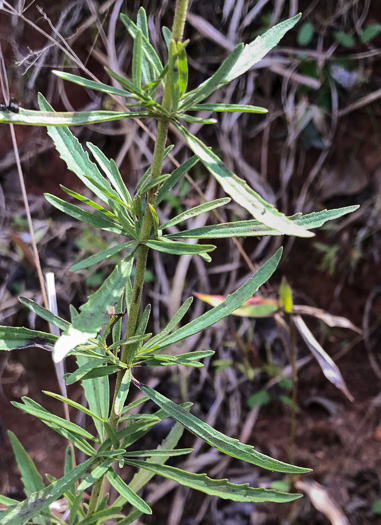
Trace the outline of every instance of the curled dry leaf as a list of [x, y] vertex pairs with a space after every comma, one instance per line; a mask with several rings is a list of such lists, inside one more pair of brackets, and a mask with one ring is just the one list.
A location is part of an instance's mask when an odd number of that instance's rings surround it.
[[354, 331], [359, 334], [362, 333], [361, 329], [357, 327], [350, 321], [346, 317], [332, 315], [324, 310], [318, 308], [305, 305], [293, 305], [293, 312], [297, 314], [304, 315], [312, 316], [322, 321], [326, 324], [331, 327], [337, 327], [350, 329]]
[[297, 489], [302, 490], [307, 494], [316, 509], [325, 515], [332, 525], [350, 525], [349, 521], [336, 502], [329, 494], [325, 487], [313, 481], [297, 481], [295, 485]]
[[329, 355], [328, 355], [315, 338], [303, 320], [299, 315], [295, 315], [293, 319], [298, 330], [311, 352], [318, 362], [326, 378], [345, 394], [350, 401], [354, 401], [353, 397], [350, 393], [346, 385], [339, 369]]

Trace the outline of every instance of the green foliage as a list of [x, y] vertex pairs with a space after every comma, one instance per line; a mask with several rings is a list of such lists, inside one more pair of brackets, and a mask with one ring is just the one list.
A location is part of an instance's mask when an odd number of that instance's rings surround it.
[[[198, 318], [179, 326], [193, 299], [187, 299], [160, 334], [147, 333], [151, 307], [142, 308], [142, 290], [145, 281], [147, 253], [152, 249], [172, 255], [198, 255], [208, 262], [215, 245], [187, 243], [185, 239], [209, 239], [283, 234], [312, 237], [311, 230], [355, 210], [357, 206], [286, 217], [229, 170], [215, 154], [179, 121], [216, 123], [214, 119], [199, 119], [187, 113], [195, 111], [265, 113], [266, 109], [253, 106], [202, 102], [219, 88], [243, 74], [266, 55], [299, 20], [298, 15], [277, 25], [247, 45], [239, 44], [211, 77], [188, 93], [187, 42], [176, 41], [176, 33], [164, 28], [163, 32], [168, 51], [167, 63], [163, 64], [150, 41], [145, 11], [141, 7], [135, 23], [124, 14], [120, 18], [133, 40], [132, 79], [106, 68], [108, 74], [122, 85], [121, 89], [62, 72], [54, 72], [60, 78], [125, 100], [126, 112], [98, 112], [56, 113], [43, 96], [39, 96], [40, 112], [20, 109], [19, 113], [0, 110], [0, 122], [30, 125], [47, 125], [49, 134], [64, 162], [94, 194], [102, 204], [68, 188], [62, 188], [79, 206], [52, 195], [46, 195], [47, 201], [59, 210], [91, 226], [125, 237], [119, 244], [100, 246], [96, 253], [72, 266], [71, 271], [81, 270], [117, 255], [121, 259], [78, 312], [71, 306], [71, 321], [58, 317], [29, 299], [21, 299], [24, 306], [62, 331], [60, 337], [24, 328], [0, 327], [0, 349], [7, 351], [38, 346], [52, 351], [56, 363], [69, 355], [75, 356], [77, 368], [64, 376], [67, 386], [81, 381], [87, 402], [86, 407], [67, 397], [50, 392], [44, 393], [81, 412], [91, 421], [90, 431], [50, 412], [27, 396], [14, 405], [37, 418], [64, 437], [88, 458], [77, 466], [70, 448], [66, 450], [63, 477], [57, 481], [48, 476], [50, 484], [45, 487], [34, 465], [15, 436], [10, 436], [27, 497], [21, 504], [7, 497], [0, 500], [9, 508], [0, 515], [3, 525], [21, 525], [31, 521], [44, 525], [49, 516], [49, 505], [63, 495], [68, 501], [71, 525], [99, 523], [121, 518], [120, 525], [131, 523], [142, 514], [151, 514], [151, 508], [137, 492], [156, 474], [191, 488], [226, 499], [249, 502], [269, 501], [284, 502], [296, 500], [300, 495], [210, 479], [206, 474], [193, 474], [165, 464], [170, 457], [191, 453], [191, 449], [175, 449], [184, 428], [227, 455], [273, 471], [302, 474], [310, 469], [287, 464], [258, 452], [252, 447], [220, 433], [189, 412], [190, 403], [179, 405], [155, 390], [139, 383], [134, 376], [137, 367], [178, 366], [203, 367], [202, 360], [213, 355], [213, 350], [199, 349], [181, 354], [162, 354], [162, 350], [203, 331], [244, 306], [277, 269], [282, 253], [281, 248], [271, 257], [239, 288]], [[134, 117], [156, 119], [158, 123], [153, 165], [142, 175], [134, 194], [129, 192], [115, 163], [93, 144], [86, 144], [93, 161], [67, 126]], [[171, 191], [198, 161], [206, 167], [229, 196], [192, 207], [160, 225], [157, 208], [160, 203], [171, 198]], [[231, 198], [246, 209], [255, 219], [207, 226], [166, 235], [163, 230], [229, 203]], [[194, 155], [168, 175], [161, 173], [163, 160], [174, 146], [165, 147], [170, 123], [182, 134]], [[140, 450], [136, 442], [167, 416], [178, 422], [156, 450]], [[140, 469], [129, 484], [116, 471], [115, 463]], [[134, 414], [133, 409], [149, 399], [160, 408], [154, 413]], [[103, 492], [105, 478], [117, 490], [118, 498], [111, 505]], [[305, 24], [299, 33], [298, 44], [307, 46], [314, 32]], [[178, 0], [174, 27], [182, 27], [181, 9], [186, 10], [187, 0]], [[147, 395], [126, 405], [130, 390], [137, 388]], [[284, 310], [290, 311], [292, 302], [286, 289], [281, 295]], [[260, 393], [249, 399], [252, 407], [266, 402], [265, 396]], [[89, 504], [83, 502], [83, 491], [93, 487]], [[362, 38], [370, 40], [376, 32], [375, 28]], [[83, 210], [82, 205], [89, 206], [93, 211]], [[111, 375], [115, 375], [115, 382], [108, 382]]]

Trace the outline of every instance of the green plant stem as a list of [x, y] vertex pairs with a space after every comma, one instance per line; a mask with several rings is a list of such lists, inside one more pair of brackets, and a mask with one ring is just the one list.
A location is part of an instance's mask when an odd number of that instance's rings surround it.
[[97, 480], [94, 484], [90, 500], [87, 514], [89, 516], [95, 513], [97, 509], [100, 500], [103, 496], [104, 482], [104, 476], [103, 476]]
[[181, 42], [183, 34], [185, 23], [186, 16], [188, 5], [188, 0], [177, 0], [174, 21], [172, 31], [172, 39], [177, 43]]
[[[140, 237], [140, 244], [137, 256], [135, 276], [132, 295], [133, 299], [130, 308], [126, 329], [125, 337], [128, 338], [134, 336], [141, 309], [141, 299], [148, 253], [148, 247], [143, 243], [149, 238], [152, 225], [152, 219], [150, 207], [155, 205], [158, 188], [154, 188], [148, 192], [146, 205]], [[169, 126], [169, 120], [166, 118], [161, 118], [158, 122], [152, 167], [152, 180], [161, 175], [163, 157]], [[185, 22], [188, 4], [188, 0], [178, 0], [176, 6], [173, 26], [172, 37], [176, 42], [180, 42], [182, 38]], [[125, 370], [120, 370], [117, 375], [116, 383], [114, 391], [114, 395], [109, 423], [113, 429], [116, 429], [118, 422], [120, 416], [115, 411], [115, 406], [116, 400], [123, 378]], [[101, 476], [94, 485], [90, 500], [88, 514], [89, 516], [96, 511], [103, 488], [104, 476]], [[169, 110], [171, 106], [171, 89], [169, 79], [167, 75], [162, 104], [165, 109]], [[134, 355], [131, 354], [131, 345], [125, 345], [122, 351], [121, 362], [128, 364], [133, 362]]]

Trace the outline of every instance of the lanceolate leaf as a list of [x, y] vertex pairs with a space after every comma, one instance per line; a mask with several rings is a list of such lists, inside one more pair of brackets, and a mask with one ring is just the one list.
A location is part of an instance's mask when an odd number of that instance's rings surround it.
[[239, 58], [224, 80], [223, 85], [231, 81], [245, 73], [253, 66], [257, 63], [272, 49], [277, 45], [286, 32], [292, 28], [301, 19], [301, 14], [297, 14], [296, 16], [278, 24], [270, 29], [262, 35], [257, 37], [253, 42], [245, 46]]
[[20, 471], [25, 493], [27, 496], [44, 488], [44, 484], [41, 476], [37, 470], [35, 465], [30, 457], [13, 432], [8, 431], [8, 434], [16, 460], [18, 467]]
[[108, 178], [121, 199], [127, 206], [131, 206], [131, 197], [127, 188], [114, 161], [108, 159], [100, 149], [96, 146], [89, 142], [88, 141], [87, 146], [93, 155], [99, 165]]
[[52, 503], [61, 497], [86, 471], [94, 462], [94, 458], [89, 458], [69, 472], [69, 473], [59, 480], [55, 481], [43, 489], [30, 495], [27, 499], [17, 505], [10, 507], [6, 513], [2, 515], [2, 525], [24, 525], [30, 520], [39, 515], [43, 509], [47, 508]]
[[[200, 239], [215, 238], [245, 237], [271, 235], [281, 235], [282, 233], [255, 220], [244, 220], [235, 222], [210, 225], [163, 236], [165, 238], [196, 238]], [[328, 221], [339, 218], [358, 209], [359, 206], [355, 205], [331, 210], [325, 210], [304, 215], [298, 214], [288, 217], [289, 220], [302, 227], [308, 230], [320, 227]]]
[[156, 201], [157, 205], [167, 196], [169, 192], [185, 175], [191, 168], [197, 164], [198, 160], [197, 156], [194, 156], [189, 159], [183, 164], [177, 168], [172, 172], [170, 177], [165, 181], [159, 189]]
[[243, 44], [238, 44], [231, 54], [227, 57], [215, 73], [210, 78], [193, 90], [184, 96], [180, 104], [179, 110], [184, 111], [192, 107], [206, 98], [214, 92], [225, 80], [241, 55], [243, 48]]
[[172, 254], [178, 255], [185, 254], [196, 254], [208, 252], [213, 251], [216, 247], [213, 245], [203, 245], [191, 244], [176, 242], [165, 240], [149, 240], [144, 243], [152, 249], [162, 252]]
[[294, 473], [304, 473], [310, 470], [308, 469], [287, 464], [255, 451], [252, 446], [246, 445], [217, 431], [170, 400], [156, 391], [146, 386], [136, 382], [139, 388], [172, 417], [187, 428], [191, 432], [212, 446], [224, 453], [231, 456], [267, 469], [279, 472]]
[[53, 357], [56, 362], [60, 361], [66, 356], [68, 352], [79, 344], [85, 343], [89, 339], [95, 336], [102, 327], [109, 319], [108, 308], [116, 305], [118, 301], [126, 282], [129, 277], [131, 269], [130, 265], [128, 261], [121, 261], [101, 286], [94, 294], [90, 296], [88, 301], [80, 308], [81, 312], [74, 320], [68, 331], [60, 337], [55, 346]]
[[40, 347], [46, 350], [52, 350], [54, 344], [58, 339], [58, 337], [52, 334], [20, 327], [16, 327], [0, 326], [0, 350], [10, 351], [10, 350], [27, 348]]
[[[79, 179], [101, 199], [105, 202], [112, 208], [115, 201], [114, 197], [117, 198], [117, 194], [111, 187], [107, 180], [101, 174], [98, 168], [94, 163], [90, 161], [88, 153], [84, 151], [81, 145], [77, 139], [68, 128], [60, 128], [48, 127], [48, 133], [54, 142], [55, 146], [61, 157], [66, 163], [69, 170], [73, 171]], [[44, 110], [52, 110], [52, 108], [47, 102], [41, 94], [39, 97], [39, 105]]]
[[68, 329], [70, 323], [63, 319], [57, 316], [48, 310], [38, 304], [32, 300], [27, 298], [20, 297], [19, 301], [30, 310], [40, 317], [62, 330]]
[[109, 470], [106, 475], [108, 480], [111, 484], [118, 492], [121, 495], [125, 498], [125, 500], [145, 514], [152, 514], [152, 511], [148, 504], [133, 491], [121, 478], [115, 471]]
[[[253, 295], [263, 283], [267, 281], [275, 271], [281, 257], [282, 249], [280, 248], [260, 269], [237, 290], [232, 294], [227, 296], [224, 302], [185, 325], [159, 342], [159, 349], [171, 345], [202, 331], [206, 328], [212, 325], [231, 314]], [[150, 342], [146, 343], [148, 347]]]
[[303, 496], [300, 494], [290, 494], [271, 489], [257, 488], [252, 488], [247, 484], [234, 484], [229, 482], [225, 479], [217, 480], [210, 479], [206, 474], [196, 474], [187, 472], [183, 470], [165, 465], [154, 464], [138, 460], [132, 460], [128, 459], [127, 463], [136, 467], [148, 470], [183, 485], [210, 495], [234, 501], [257, 502], [271, 501], [272, 502], [290, 502]]
[[160, 226], [160, 229], [164, 229], [199, 215], [200, 214], [207, 212], [224, 205], [230, 202], [231, 198], [224, 198], [218, 199], [213, 201], [207, 202], [183, 212]]
[[307, 237], [313, 236], [313, 234], [291, 221], [284, 215], [277, 210], [252, 189], [248, 186], [246, 182], [230, 171], [214, 153], [196, 137], [189, 132], [186, 128], [179, 123], [175, 122], [176, 126], [185, 137], [189, 146], [198, 157], [208, 170], [216, 179], [226, 192], [239, 204], [246, 209], [259, 221], [274, 229], [278, 230], [282, 233], [296, 236]]
[[78, 425], [70, 421], [64, 419], [51, 413], [47, 410], [37, 403], [28, 403], [28, 398], [23, 398], [24, 404], [15, 402], [12, 402], [13, 405], [18, 408], [40, 419], [47, 424], [51, 423], [75, 433], [87, 439], [90, 439], [94, 441], [99, 441], [93, 435]]
[[142, 81], [142, 31], [138, 28], [134, 42], [133, 50], [132, 69], [132, 76], [134, 84], [140, 89]]
[[7, 111], [0, 111], [0, 123], [9, 123], [21, 125], [43, 126], [56, 127], [63, 127], [81, 125], [85, 125], [118, 120], [126, 118], [139, 118], [148, 117], [150, 113], [144, 112], [125, 112], [105, 111], [101, 110], [86, 112], [70, 112], [36, 111], [32, 110], [21, 109], [18, 113]]
[[75, 75], [61, 71], [55, 70], [51, 72], [57, 76], [57, 77], [70, 81], [79, 85], [96, 91], [100, 91], [108, 94], [112, 94], [120, 96], [126, 98], [135, 97], [132, 93], [122, 89], [116, 88], [110, 85], [104, 84], [100, 82], [89, 80], [77, 75]]
[[180, 307], [176, 312], [165, 328], [158, 334], [151, 339], [150, 340], [148, 346], [153, 348], [157, 344], [168, 335], [171, 331], [175, 329], [176, 327], [181, 321], [189, 309], [193, 301], [193, 297], [189, 297]]
[[180, 365], [197, 367], [199, 368], [205, 366], [198, 361], [204, 358], [209, 357], [215, 353], [211, 350], [206, 350], [204, 351], [196, 351], [188, 353], [181, 354], [178, 356], [167, 355], [161, 354], [155, 354], [151, 357], [149, 357], [143, 361], [147, 366], [163, 366]]
[[[142, 30], [142, 50], [145, 57], [149, 63], [153, 71], [155, 76], [152, 78], [148, 78], [147, 81], [149, 82], [153, 81], [156, 77], [160, 75], [163, 69], [162, 64], [155, 50]], [[122, 21], [125, 25], [131, 36], [135, 39], [137, 32], [140, 29], [125, 15], [121, 13], [120, 17]]]
[[239, 112], [258, 113], [263, 114], [269, 112], [266, 108], [249, 105], [235, 104], [228, 104], [218, 103], [210, 104], [204, 103], [206, 104], [197, 104], [187, 110], [190, 111], [203, 111], [226, 112]]
[[104, 230], [123, 235], [125, 233], [122, 227], [111, 219], [106, 215], [100, 212], [96, 213], [93, 213], [86, 211], [55, 196], [50, 194], [45, 194], [44, 196], [48, 202], [61, 211], [80, 221]]
[[127, 253], [123, 260], [127, 261], [132, 258], [138, 246], [138, 244], [134, 241], [130, 241], [107, 249], [102, 251], [83, 260], [73, 265], [70, 269], [70, 271], [75, 271], [87, 268], [95, 264], [108, 258], [126, 248], [129, 248]]

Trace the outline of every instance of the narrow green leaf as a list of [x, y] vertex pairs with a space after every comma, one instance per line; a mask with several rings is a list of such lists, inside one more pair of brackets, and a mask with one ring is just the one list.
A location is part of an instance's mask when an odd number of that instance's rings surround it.
[[[154, 76], [145, 79], [148, 82], [154, 81], [156, 77], [160, 75], [163, 69], [163, 66], [155, 50], [148, 40], [147, 36], [143, 34], [142, 39], [142, 50], [145, 57], [149, 63], [153, 71]], [[120, 17], [122, 21], [125, 25], [132, 38], [136, 38], [136, 35], [139, 28], [125, 15], [121, 13]], [[140, 23], [141, 25], [142, 16], [140, 19]]]
[[139, 195], [143, 196], [144, 195], [150, 190], [154, 188], [167, 180], [171, 175], [169, 174], [164, 174], [159, 176], [154, 179], [149, 180], [139, 191]]
[[56, 343], [53, 355], [53, 359], [57, 362], [63, 359], [67, 353], [78, 345], [84, 343], [92, 337], [95, 337], [98, 332], [109, 319], [108, 308], [116, 305], [123, 290], [126, 282], [130, 275], [131, 267], [128, 261], [121, 261], [114, 269], [98, 290], [94, 294], [90, 296], [88, 302], [81, 306], [80, 313], [74, 320], [67, 332], [62, 335]]
[[[60, 128], [48, 127], [48, 133], [52, 139], [61, 157], [65, 162], [69, 170], [73, 171], [76, 175], [91, 191], [112, 208], [117, 194], [112, 189], [107, 180], [103, 177], [95, 163], [90, 161], [88, 153], [84, 151], [78, 140], [71, 132], [68, 128]], [[39, 97], [39, 104], [41, 109], [46, 110], [52, 110], [52, 108], [41, 94]]]
[[130, 207], [131, 203], [131, 197], [118, 169], [114, 161], [107, 158], [102, 151], [96, 146], [89, 142], [85, 143], [89, 149], [100, 167], [105, 174], [106, 175], [124, 204]]
[[188, 82], [188, 63], [187, 59], [186, 52], [184, 45], [179, 42], [177, 46], [178, 56], [178, 79], [180, 99], [183, 97], [186, 91]]
[[91, 473], [81, 482], [77, 489], [79, 491], [84, 491], [95, 483], [100, 477], [104, 475], [111, 466], [114, 460], [113, 458], [109, 458], [104, 461], [99, 465], [93, 469]]
[[38, 418], [44, 422], [51, 423], [60, 427], [64, 428], [81, 436], [87, 439], [90, 439], [96, 442], [100, 441], [96, 438], [89, 432], [82, 428], [78, 425], [72, 422], [66, 420], [49, 412], [42, 407], [38, 408], [37, 406], [30, 406], [24, 403], [11, 402], [14, 406], [33, 416]]
[[170, 457], [183, 455], [192, 453], [194, 449], [192, 448], [186, 448], [182, 449], [155, 449], [151, 450], [133, 451], [128, 451], [124, 453], [124, 457], [128, 458], [149, 457], [166, 457], [164, 456]]
[[245, 73], [258, 62], [272, 49], [277, 45], [286, 32], [293, 28], [300, 19], [302, 14], [298, 14], [293, 17], [278, 24], [271, 28], [262, 35], [257, 37], [254, 41], [244, 47], [242, 53], [228, 74], [223, 83], [225, 84], [231, 81]]
[[85, 374], [81, 379], [83, 381], [96, 378], [102, 378], [111, 375], [115, 373], [119, 370], [120, 367], [116, 365], [110, 365], [106, 367], [100, 367], [94, 368]]
[[134, 93], [139, 100], [147, 107], [151, 106], [151, 109], [155, 107], [161, 109], [161, 106], [154, 101], [147, 93], [140, 88], [137, 87], [134, 83], [123, 76], [118, 74], [112, 70], [105, 66], [105, 70], [109, 76], [113, 78], [119, 82], [123, 86], [127, 89]]
[[230, 171], [216, 155], [211, 150], [179, 123], [175, 123], [176, 127], [179, 129], [186, 139], [189, 146], [198, 157], [208, 170], [216, 179], [223, 188], [233, 199], [236, 202], [246, 209], [260, 222], [285, 234], [306, 237], [314, 235], [291, 221], [284, 215], [277, 210], [269, 203], [264, 200], [261, 196], [248, 186], [246, 182]]
[[187, 254], [196, 254], [208, 252], [213, 251], [216, 247], [213, 245], [205, 245], [190, 244], [178, 242], [171, 241], [167, 239], [165, 240], [148, 240], [143, 243], [152, 249], [162, 252], [172, 254], [178, 255]]
[[180, 365], [197, 367], [199, 368], [205, 366], [197, 360], [199, 360], [213, 355], [215, 351], [209, 350], [205, 351], [196, 351], [188, 353], [181, 354], [177, 356], [168, 355], [162, 354], [154, 354], [152, 357], [148, 356], [143, 362], [148, 366], [165, 366]]
[[146, 39], [149, 40], [148, 24], [147, 19], [146, 12], [144, 8], [140, 6], [137, 16], [137, 28], [140, 29]]
[[90, 458], [76, 467], [67, 475], [60, 479], [52, 483], [43, 489], [30, 495], [27, 499], [16, 505], [9, 508], [6, 514], [2, 516], [2, 525], [23, 525], [37, 516], [52, 503], [61, 497], [86, 471], [94, 462], [94, 458]]
[[78, 519], [85, 519], [85, 511], [81, 508], [81, 504], [83, 499], [83, 493], [79, 493], [76, 497], [74, 492], [65, 491], [64, 496], [67, 500], [69, 505], [70, 514], [69, 525], [73, 525], [78, 522]]
[[102, 206], [98, 204], [94, 201], [84, 196], [77, 192], [66, 187], [62, 185], [60, 185], [60, 187], [64, 192], [82, 202], [92, 207], [103, 214], [110, 218], [112, 220], [117, 221], [117, 216], [112, 212]]
[[133, 94], [125, 90], [121, 89], [96, 81], [89, 80], [77, 75], [75, 75], [61, 71], [53, 70], [52, 73], [61, 79], [69, 81], [86, 88], [93, 90], [115, 95], [121, 96], [125, 98], [130, 98], [135, 96]]
[[226, 479], [214, 480], [210, 478], [205, 474], [196, 474], [187, 472], [183, 470], [165, 465], [159, 465], [137, 460], [127, 460], [127, 463], [140, 468], [148, 470], [166, 478], [170, 479], [180, 484], [213, 496], [234, 501], [257, 502], [275, 502], [279, 503], [293, 501], [301, 497], [301, 494], [291, 494], [271, 489], [257, 488], [252, 488], [247, 484], [234, 484], [227, 481]]
[[105, 111], [101, 110], [93, 111], [65, 112], [45, 111], [27, 110], [21, 108], [18, 113], [7, 111], [0, 111], [0, 123], [8, 123], [22, 125], [56, 127], [63, 127], [83, 125], [87, 125], [118, 120], [128, 118], [142, 118], [149, 117], [150, 113], [146, 111], [132, 112], [133, 111], [125, 112]]
[[268, 112], [266, 108], [255, 106], [250, 105], [234, 104], [228, 104], [218, 103], [210, 104], [204, 103], [206, 104], [197, 104], [187, 110], [190, 111], [203, 111], [226, 112], [238, 112], [253, 113], [264, 114]]
[[350, 206], [328, 210], [323, 210], [318, 212], [314, 212], [303, 216], [302, 214], [297, 214], [289, 218], [297, 224], [306, 228], [311, 229], [320, 227], [330, 220], [336, 219], [353, 212], [359, 208], [359, 205], [354, 205]]
[[132, 68], [132, 76], [134, 84], [140, 89], [141, 88], [142, 80], [142, 31], [138, 28], [136, 34], [134, 41], [133, 49]]
[[156, 391], [144, 385], [138, 384], [139, 388], [172, 417], [187, 428], [192, 433], [220, 451], [226, 454], [263, 468], [279, 472], [294, 473], [303, 473], [308, 472], [311, 470], [287, 464], [255, 451], [254, 447], [240, 443], [238, 440], [229, 437], [217, 431], [170, 400]]
[[[157, 449], [168, 450], [173, 449], [178, 443], [182, 436], [184, 429], [184, 427], [177, 422], [172, 428], [168, 435], [162, 442]], [[141, 470], [136, 473], [131, 482], [130, 486], [133, 490], [137, 491], [144, 487], [155, 474], [145, 470]], [[156, 456], [146, 460], [153, 463], [164, 464], [169, 457], [167, 456]], [[123, 499], [120, 495], [115, 502], [119, 504], [123, 502]]]
[[232, 294], [227, 296], [223, 303], [213, 308], [199, 317], [193, 320], [159, 342], [159, 349], [169, 346], [204, 330], [232, 313], [237, 309], [255, 293], [263, 283], [269, 279], [276, 269], [281, 257], [282, 251], [281, 247], [267, 262], [262, 265], [257, 272]]
[[116, 430], [107, 422], [109, 421], [105, 421], [104, 424], [105, 429], [114, 449], [119, 449], [120, 445], [120, 439], [118, 438]]
[[149, 400], [148, 396], [142, 396], [124, 407], [122, 412], [125, 413], [126, 413], [147, 401]]
[[219, 121], [213, 118], [209, 118], [197, 117], [186, 114], [180, 113], [182, 114], [178, 114], [178, 118], [179, 118], [189, 123], [208, 124], [215, 124]]
[[51, 350], [54, 344], [58, 340], [58, 336], [43, 332], [20, 327], [16, 327], [0, 326], [0, 350], [10, 351], [10, 350], [27, 348], [40, 347], [46, 350]]
[[103, 359], [86, 359], [84, 363], [77, 369], [74, 372], [65, 374], [64, 377], [67, 386], [73, 384], [84, 377], [88, 372], [94, 368], [107, 366], [108, 361], [109, 363], [109, 358], [105, 358]]
[[67, 329], [70, 324], [65, 320], [57, 316], [45, 308], [41, 306], [32, 300], [27, 298], [19, 297], [19, 301], [30, 310], [43, 319], [47, 321], [62, 330]]
[[131, 207], [132, 200], [129, 192], [124, 182], [120, 172], [114, 160], [110, 158], [110, 172], [107, 173], [111, 183], [114, 187], [119, 193], [121, 197], [124, 197], [125, 202]]
[[166, 327], [158, 334], [152, 338], [149, 342], [144, 345], [144, 348], [148, 351], [147, 347], [151, 348], [157, 344], [162, 340], [170, 333], [172, 332], [181, 321], [186, 314], [190, 307], [193, 301], [193, 297], [189, 297], [180, 307], [173, 316]]
[[67, 445], [65, 452], [64, 472], [65, 477], [69, 472], [75, 468], [73, 449], [70, 445]]
[[163, 39], [164, 38], [167, 48], [169, 48], [172, 37], [172, 32], [168, 27], [164, 26], [162, 28]]
[[114, 410], [117, 415], [120, 416], [122, 412], [125, 403], [129, 390], [131, 379], [131, 369], [127, 369], [124, 374], [122, 380], [120, 387], [115, 399]]
[[130, 525], [133, 523], [141, 516], [142, 512], [137, 509], [134, 509], [133, 511], [129, 513], [127, 517], [126, 517], [120, 521], [117, 522], [116, 525]]
[[115, 471], [109, 470], [106, 475], [107, 478], [113, 487], [124, 497], [126, 501], [145, 514], [152, 514], [152, 511], [148, 504], [133, 491], [122, 479]]
[[101, 418], [96, 414], [91, 411], [81, 404], [74, 401], [59, 394], [57, 394], [53, 392], [43, 390], [43, 393], [49, 396], [61, 401], [86, 414], [92, 418], [92, 419], [96, 419], [99, 421], [103, 422], [102, 418]]
[[37, 469], [34, 463], [14, 433], [8, 430], [8, 434], [16, 460], [19, 469], [21, 474], [21, 479], [24, 486], [25, 495], [29, 496], [33, 493], [43, 489], [44, 485], [42, 478]]
[[234, 68], [242, 53], [244, 48], [243, 44], [238, 44], [236, 48], [232, 52], [224, 61], [215, 73], [210, 78], [193, 90], [187, 93], [182, 100], [179, 107], [183, 111], [185, 111], [206, 98], [219, 88], [220, 85], [224, 83], [232, 69]]
[[[244, 220], [235, 222], [204, 226], [203, 227], [182, 231], [175, 234], [169, 234], [164, 236], [164, 238], [200, 238], [198, 239], [217, 238], [244, 237], [271, 235], [282, 235], [279, 231], [269, 227], [255, 220]], [[325, 210], [304, 215], [298, 214], [288, 217], [289, 221], [294, 221], [298, 226], [302, 226], [308, 230], [320, 227], [330, 220], [333, 220], [357, 210], [359, 206], [355, 205], [342, 208], [330, 210]]]
[[125, 262], [132, 258], [137, 250], [138, 245], [135, 240], [120, 244], [99, 252], [96, 254], [86, 258], [70, 267], [70, 271], [74, 271], [81, 270], [87, 268], [104, 260], [121, 251], [126, 248], [128, 248], [126, 255], [122, 258]]
[[159, 234], [159, 218], [156, 211], [155, 207], [150, 204], [149, 205], [149, 209], [152, 219], [152, 233], [154, 237], [157, 237]]
[[[150, 166], [145, 172], [138, 182], [137, 186], [136, 187], [136, 194], [143, 194], [141, 190], [148, 182], [151, 176], [152, 170], [152, 166]], [[174, 145], [171, 145], [166, 148], [165, 148], [162, 159], [163, 160], [167, 157], [174, 147]]]
[[232, 200], [229, 198], [224, 198], [206, 202], [202, 204], [185, 211], [161, 225], [160, 229], [164, 229], [178, 224], [179, 223], [199, 215], [200, 214], [205, 213], [219, 207], [224, 205], [230, 202]]
[[88, 456], [96, 456], [97, 452], [86, 440], [77, 434], [68, 430], [53, 424], [45, 421], [46, 424], [56, 432], [65, 438], [69, 442], [75, 446], [79, 450]]
[[83, 521], [78, 522], [78, 525], [100, 525], [105, 522], [110, 523], [110, 519], [114, 524], [114, 519], [120, 518], [124, 516], [122, 512], [122, 507], [116, 507], [114, 504], [112, 507], [99, 510], [90, 516], [86, 517]]
[[61, 211], [82, 222], [101, 229], [122, 235], [126, 233], [120, 225], [113, 221], [106, 215], [100, 212], [96, 213], [88, 212], [53, 195], [44, 193], [44, 196], [48, 202]]
[[[0, 503], [8, 507], [13, 505], [17, 505], [19, 502], [18, 500], [4, 496], [0, 494]], [[1, 514], [0, 512], [0, 516], [1, 518]]]
[[197, 164], [198, 160], [198, 156], [194, 156], [189, 159], [183, 164], [177, 168], [172, 172], [170, 177], [165, 181], [159, 189], [156, 201], [157, 205], [166, 197], [170, 191], [185, 175], [189, 170]]
[[169, 48], [168, 61], [168, 65], [169, 79], [171, 91], [171, 111], [176, 112], [179, 104], [180, 98], [179, 68], [177, 52], [177, 46], [175, 41], [171, 40]]

